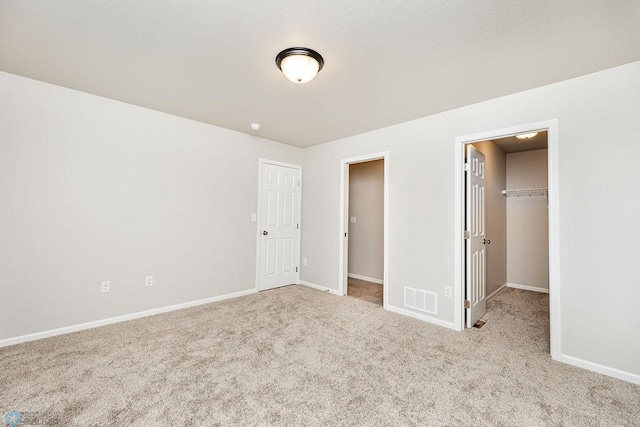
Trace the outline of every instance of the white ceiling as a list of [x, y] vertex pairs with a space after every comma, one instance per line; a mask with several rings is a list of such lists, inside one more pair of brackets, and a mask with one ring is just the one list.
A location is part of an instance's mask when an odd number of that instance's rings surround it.
[[[592, 72], [640, 59], [640, 0], [547, 0], [525, 1], [501, 0], [264, 0], [250, 2], [237, 0], [152, 1], [98, 0], [1, 0], [0, 5], [0, 70], [52, 83], [303, 147], [333, 140]], [[315, 80], [305, 86], [287, 82], [273, 62], [278, 51], [291, 46], [306, 46], [321, 52], [326, 65]], [[249, 122], [261, 122], [263, 129], [256, 133], [249, 129]]]
[[548, 148], [548, 135], [547, 131], [540, 131], [534, 137], [526, 139], [520, 139], [514, 136], [506, 137], [492, 140], [492, 142], [498, 146], [504, 153], [513, 153], [536, 150]]

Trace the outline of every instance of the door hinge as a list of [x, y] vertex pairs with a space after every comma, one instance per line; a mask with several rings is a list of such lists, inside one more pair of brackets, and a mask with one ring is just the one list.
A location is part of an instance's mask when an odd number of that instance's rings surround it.
[[469, 230], [465, 230], [464, 233], [464, 239], [470, 239], [470, 232]]
[[299, 179], [298, 181], [298, 187], [302, 186], [301, 185], [301, 181]]
[[469, 300], [465, 300], [464, 303], [464, 305], [465, 309], [469, 309], [470, 307], [470, 302]]
[[298, 267], [296, 267], [296, 272], [298, 272]]
[[299, 229], [299, 222], [297, 225], [297, 229]]
[[467, 163], [464, 163], [464, 171], [469, 171], [470, 169], [470, 165], [467, 161]]

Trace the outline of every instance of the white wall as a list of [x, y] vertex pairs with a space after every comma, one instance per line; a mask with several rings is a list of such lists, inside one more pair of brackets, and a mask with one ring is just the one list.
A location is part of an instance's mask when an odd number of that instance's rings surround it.
[[[383, 281], [384, 221], [384, 159], [349, 165], [349, 207], [348, 242], [349, 246], [348, 263], [348, 273], [375, 279], [379, 281]], [[355, 217], [356, 223], [351, 223], [351, 217]]]
[[[256, 227], [248, 218], [257, 208], [257, 157], [304, 164], [303, 189], [302, 254], [309, 262], [301, 271], [303, 280], [338, 290], [340, 159], [388, 150], [389, 192], [389, 305], [402, 308], [402, 287], [406, 285], [438, 293], [438, 321], [453, 323], [453, 301], [443, 297], [444, 286], [454, 286], [454, 152], [456, 136], [557, 118], [559, 125], [559, 157], [561, 306], [562, 352], [565, 356], [640, 376], [640, 336], [637, 326], [637, 303], [640, 299], [640, 229], [636, 225], [640, 202], [636, 162], [640, 155], [640, 61], [623, 66], [302, 150], [234, 132], [3, 73], [0, 79], [0, 292], [4, 303], [0, 315], [0, 339], [252, 288], [254, 284]], [[104, 296], [98, 292], [100, 280], [112, 280], [112, 292]], [[143, 280], [148, 273], [156, 276], [156, 286], [144, 289]]]
[[[547, 199], [547, 195], [533, 195], [507, 197], [507, 281], [511, 284], [522, 285], [543, 290], [549, 290], [549, 229]], [[506, 184], [509, 189], [548, 188], [548, 149], [530, 151], [506, 154]]]
[[507, 282], [507, 201], [502, 192], [506, 187], [506, 154], [492, 141], [482, 141], [472, 145], [485, 155], [486, 164], [485, 171], [485, 179], [486, 229], [486, 235], [491, 243], [485, 246], [486, 250], [486, 296], [491, 295]]
[[640, 154], [640, 61], [624, 66], [427, 117], [305, 149], [304, 160], [302, 255], [310, 261], [302, 270], [302, 280], [338, 290], [340, 159], [388, 150], [389, 210], [389, 266], [387, 287], [391, 306], [403, 308], [402, 287], [409, 286], [436, 292], [438, 296], [438, 321], [453, 323], [453, 300], [444, 297], [444, 287], [454, 285], [454, 154], [456, 137], [538, 121], [559, 119], [559, 159], [561, 306], [562, 354], [640, 376], [640, 336], [637, 325], [637, 303], [640, 299], [640, 228], [636, 225], [640, 204], [637, 161]]
[[[0, 73], [0, 293], [3, 303], [0, 312], [0, 340], [7, 338], [250, 289], [255, 287], [256, 223], [250, 222], [250, 214], [257, 210], [258, 157], [300, 164], [302, 149], [5, 73]], [[111, 280], [112, 292], [102, 295], [98, 289], [102, 280]], [[146, 275], [154, 275], [155, 285], [146, 289], [143, 283]]]

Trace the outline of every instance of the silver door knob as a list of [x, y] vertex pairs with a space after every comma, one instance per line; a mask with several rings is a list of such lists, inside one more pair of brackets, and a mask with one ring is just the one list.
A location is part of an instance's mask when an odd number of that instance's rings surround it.
[[492, 242], [488, 239], [484, 239], [484, 244], [489, 244]]
[[262, 234], [266, 236], [267, 234], [268, 236], [268, 231], [264, 230], [263, 232], [262, 230]]

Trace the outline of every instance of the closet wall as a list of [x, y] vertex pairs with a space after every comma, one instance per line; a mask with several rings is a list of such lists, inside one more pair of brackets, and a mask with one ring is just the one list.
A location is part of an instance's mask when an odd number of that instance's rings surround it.
[[[507, 209], [507, 283], [548, 291], [549, 285], [549, 269], [548, 212], [546, 195], [533, 195], [531, 196], [514, 196], [506, 197]], [[548, 188], [548, 149], [537, 150], [517, 153], [510, 153], [506, 155], [506, 184], [508, 189], [543, 188]]]

